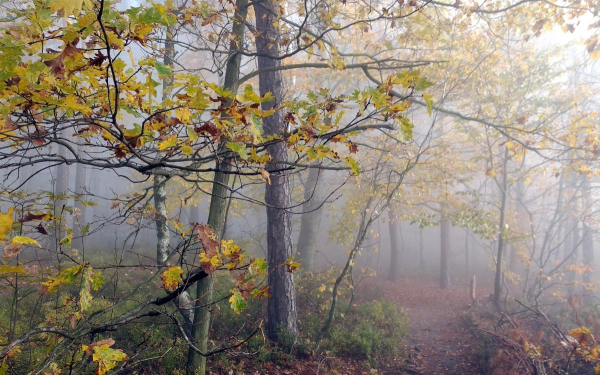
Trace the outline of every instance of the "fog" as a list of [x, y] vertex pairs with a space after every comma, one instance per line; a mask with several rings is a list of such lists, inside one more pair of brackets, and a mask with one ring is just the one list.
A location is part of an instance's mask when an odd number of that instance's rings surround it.
[[600, 20], [597, 0], [552, 3], [545, 1], [325, 1], [54, 1], [42, 2], [2, 2], [0, 50], [0, 243], [0, 374], [338, 374], [592, 374], [600, 370], [600, 293], [598, 201], [600, 197]]

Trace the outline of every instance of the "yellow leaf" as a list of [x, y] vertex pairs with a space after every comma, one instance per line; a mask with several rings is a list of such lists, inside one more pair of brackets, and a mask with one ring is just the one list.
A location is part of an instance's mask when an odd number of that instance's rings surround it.
[[182, 152], [187, 156], [190, 156], [193, 152], [193, 148], [188, 145], [182, 145], [181, 148]]
[[13, 220], [13, 212], [14, 208], [12, 207], [11, 207], [6, 214], [0, 212], [0, 240], [4, 239], [5, 237], [12, 228]]
[[93, 3], [88, 0], [50, 0], [49, 5], [50, 9], [57, 12], [64, 11], [64, 15], [65, 17], [69, 16], [75, 12], [80, 12], [84, 4], [88, 7]]
[[24, 268], [19, 266], [12, 266], [0, 265], [0, 274], [11, 273], [25, 274], [26, 272]]
[[424, 93], [423, 95], [424, 101], [425, 99], [427, 111], [429, 116], [431, 116], [432, 112], [432, 108], [433, 102], [432, 97], [430, 94]]
[[41, 247], [41, 245], [35, 240], [28, 237], [22, 236], [15, 236], [12, 240], [11, 242], [14, 244], [21, 244], [21, 245], [26, 244], [37, 245], [35, 246]]
[[162, 142], [158, 145], [158, 149], [159, 151], [163, 151], [168, 148], [170, 148], [176, 146], [177, 142], [177, 137], [174, 135]]
[[168, 268], [161, 274], [161, 278], [163, 285], [167, 291], [174, 291], [183, 280], [181, 276], [183, 272], [182, 268], [178, 266], [173, 266]]
[[92, 360], [98, 363], [98, 368], [96, 372], [97, 375], [102, 375], [108, 372], [116, 366], [118, 362], [125, 361], [129, 359], [127, 355], [121, 349], [112, 349], [111, 347], [116, 342], [110, 338], [87, 345], [82, 345], [82, 349], [90, 356], [92, 356]]
[[270, 174], [269, 172], [263, 169], [260, 170], [261, 177], [263, 181], [264, 182], [270, 185], [271, 185]]
[[497, 173], [495, 169], [489, 168], [487, 169], [486, 170], [486, 175], [492, 178], [496, 177]]
[[192, 114], [188, 108], [184, 107], [183, 108], [179, 108], [175, 110], [175, 117], [185, 124], [189, 124], [190, 122], [191, 116]]

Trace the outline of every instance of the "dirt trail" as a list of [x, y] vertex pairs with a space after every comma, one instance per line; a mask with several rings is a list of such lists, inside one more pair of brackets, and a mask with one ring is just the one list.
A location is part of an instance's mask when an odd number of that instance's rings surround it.
[[[412, 279], [405, 279], [394, 283], [381, 279], [368, 281], [383, 287], [386, 298], [394, 301], [406, 311], [410, 326], [411, 335], [407, 341], [406, 350], [407, 356], [405, 371], [398, 373], [430, 375], [438, 374], [461, 375], [479, 374], [474, 353], [476, 349], [472, 336], [465, 328], [462, 316], [467, 312], [470, 301], [469, 292], [469, 287], [464, 285], [454, 286], [448, 290], [441, 291], [437, 284], [431, 281], [419, 281]], [[486, 289], [478, 293], [488, 293]]]

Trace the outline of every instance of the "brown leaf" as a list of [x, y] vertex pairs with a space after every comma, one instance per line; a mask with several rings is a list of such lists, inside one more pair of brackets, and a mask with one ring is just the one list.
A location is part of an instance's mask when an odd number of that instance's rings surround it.
[[12, 257], [18, 255], [22, 245], [18, 244], [9, 243], [4, 246], [3, 252], [3, 256], [7, 258]]
[[59, 78], [64, 77], [65, 71], [65, 59], [70, 56], [78, 54], [80, 50], [76, 46], [78, 39], [75, 39], [71, 44], [67, 45], [61, 53], [55, 58], [44, 62], [47, 66], [51, 68], [52, 74]]
[[349, 141], [348, 146], [350, 153], [356, 153], [358, 151], [358, 147], [357, 144], [353, 143], [354, 142], [350, 142]]
[[107, 57], [103, 55], [99, 50], [92, 59], [90, 59], [88, 64], [91, 66], [98, 66], [98, 67], [102, 66], [102, 64]]
[[48, 235], [48, 233], [41, 223], [36, 227], [36, 230], [40, 233], [44, 235]]
[[210, 274], [216, 270], [216, 267], [209, 260], [218, 254], [219, 242], [215, 240], [212, 230], [209, 225], [201, 224], [195, 227], [198, 238], [202, 245], [207, 259], [209, 261], [201, 261], [201, 265], [206, 273]]
[[213, 124], [210, 122], [205, 122], [201, 127], [197, 127], [194, 129], [195, 131], [198, 135], [202, 134], [206, 134], [206, 133], [212, 136], [214, 140], [219, 140], [219, 131], [217, 127]]

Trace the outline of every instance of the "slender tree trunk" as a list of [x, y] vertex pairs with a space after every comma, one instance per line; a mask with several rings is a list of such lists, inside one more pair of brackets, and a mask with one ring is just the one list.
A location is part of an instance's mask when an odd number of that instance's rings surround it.
[[166, 184], [167, 180], [165, 176], [155, 175], [153, 188], [155, 212], [155, 222], [157, 234], [157, 253], [156, 257], [158, 266], [164, 266], [168, 260], [170, 237], [168, 226], [168, 215], [166, 203]]
[[[69, 225], [64, 220], [66, 220], [66, 215], [62, 216], [67, 212], [64, 209], [68, 202], [66, 198], [68, 196], [69, 184], [69, 165], [65, 163], [57, 165], [56, 170], [56, 177], [54, 193], [55, 194], [54, 205], [54, 215], [62, 218], [55, 226], [55, 243], [56, 248], [60, 247], [59, 242], [65, 237], [65, 231], [63, 228]], [[68, 151], [63, 146], [59, 146], [59, 156], [64, 157]]]
[[86, 167], [82, 164], [77, 164], [76, 167], [75, 186], [74, 191], [76, 197], [74, 203], [75, 212], [77, 212], [77, 215], [73, 215], [73, 221], [72, 225], [73, 235], [73, 247], [77, 249], [81, 250], [83, 246], [83, 238], [82, 229], [85, 224], [86, 206], [82, 202], [85, 193], [86, 175]]
[[388, 221], [390, 241], [390, 253], [391, 251], [390, 266], [388, 276], [388, 280], [396, 282], [398, 278], [398, 273], [400, 252], [400, 248], [398, 236], [398, 227], [397, 218], [393, 209], [391, 206], [388, 210]]
[[[586, 222], [588, 221], [584, 219], [583, 222], [582, 256], [583, 263], [588, 266], [591, 266], [594, 262], [594, 252], [593, 231]], [[584, 175], [582, 178], [582, 194], [584, 202], [584, 208], [587, 214], [593, 203], [591, 195], [591, 190], [590, 181], [588, 177]], [[583, 274], [583, 279], [584, 283], [590, 283], [592, 280], [592, 271], [588, 271]]]
[[424, 243], [423, 238], [424, 232], [424, 228], [420, 228], [419, 233], [419, 252], [420, 260], [419, 258], [420, 265], [420, 269], [423, 273], [426, 269], [426, 264], [424, 254]]
[[503, 263], [504, 243], [505, 221], [506, 206], [508, 191], [507, 179], [508, 171], [508, 149], [506, 146], [505, 149], [503, 167], [503, 173], [501, 191], [501, 197], [500, 220], [498, 234], [498, 244], [496, 262], [496, 270], [494, 288], [494, 305], [498, 310], [502, 309], [500, 303], [501, 299], [503, 280]]
[[[221, 239], [225, 229], [228, 205], [228, 193], [230, 181], [229, 174], [233, 160], [225, 159], [217, 162], [217, 171], [214, 176], [208, 221], [217, 239]], [[237, 0], [232, 31], [232, 40], [230, 46], [230, 57], [226, 66], [224, 87], [237, 94], [239, 84], [239, 78], [242, 55], [240, 52], [243, 47], [246, 21], [248, 9], [248, 0]], [[208, 344], [211, 322], [212, 299], [214, 279], [212, 275], [198, 282], [196, 290], [196, 298], [197, 304], [194, 309], [194, 316], [192, 332], [192, 339], [197, 343], [197, 347], [204, 353], [208, 352]], [[187, 360], [187, 375], [202, 375], [206, 374], [206, 358], [190, 348]], [[225, 147], [225, 143], [221, 143], [220, 147]], [[232, 103], [228, 102], [224, 104], [228, 106]]]
[[450, 288], [451, 284], [449, 267], [450, 245], [450, 232], [451, 224], [448, 218], [444, 208], [442, 210], [442, 217], [440, 227], [440, 235], [441, 233], [440, 242], [441, 247], [440, 250], [440, 289], [444, 290]]
[[[571, 257], [570, 264], [573, 265], [577, 264], [579, 256], [579, 248], [581, 240], [581, 234], [579, 226], [579, 222], [576, 217], [573, 221], [573, 225], [572, 242], [571, 249], [572, 253]], [[577, 275], [575, 271], [569, 271], [568, 281], [569, 281], [568, 291], [568, 295], [572, 295], [575, 292], [574, 283]]]
[[305, 185], [303, 211], [299, 236], [297, 246], [298, 257], [304, 271], [310, 271], [314, 270], [314, 265], [316, 246], [318, 240], [324, 200], [323, 194], [324, 186], [322, 180], [324, 172], [318, 168], [309, 168], [307, 181]]
[[[278, 341], [279, 330], [285, 330], [289, 334], [297, 336], [297, 318], [294, 281], [293, 274], [289, 272], [282, 266], [292, 254], [291, 233], [291, 223], [288, 209], [291, 205], [289, 191], [289, 176], [286, 170], [287, 150], [285, 142], [277, 142], [268, 146], [267, 150], [274, 161], [267, 165], [267, 170], [270, 174], [271, 184], [266, 186], [265, 199], [267, 206], [267, 241], [269, 272], [269, 283], [271, 296], [268, 301], [267, 314], [267, 336], [274, 341]], [[256, 47], [258, 54], [258, 70], [272, 69], [281, 66], [281, 60], [272, 57], [279, 57], [279, 32], [278, 25], [279, 3], [273, 0], [267, 0], [254, 3], [257, 33], [256, 40]], [[271, 92], [276, 101], [262, 103], [262, 108], [267, 111], [282, 103], [284, 98], [282, 71], [272, 70], [260, 72], [259, 79], [260, 94], [264, 95]], [[264, 129], [265, 135], [281, 135], [285, 129], [282, 110], [278, 110], [271, 116], [264, 119]]]
[[469, 250], [470, 252], [469, 245], [469, 232], [467, 228], [465, 231], [465, 275], [469, 275], [470, 264], [468, 263], [470, 262], [469, 255], [470, 257]]
[[192, 223], [199, 223], [200, 219], [200, 210], [199, 203], [198, 205], [194, 205], [190, 206], [189, 211], [189, 222]]

